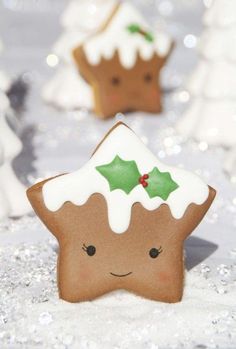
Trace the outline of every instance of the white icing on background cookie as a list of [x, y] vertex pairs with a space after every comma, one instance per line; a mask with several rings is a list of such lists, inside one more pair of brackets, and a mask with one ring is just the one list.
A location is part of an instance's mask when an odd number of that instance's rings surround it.
[[[130, 69], [135, 65], [137, 57], [137, 53], [139, 53], [142, 59], [147, 61], [151, 59], [155, 53], [161, 56], [166, 56], [170, 50], [171, 44], [171, 40], [169, 36], [163, 32], [153, 33], [149, 26], [138, 11], [129, 3], [126, 2], [121, 4], [105, 30], [87, 40], [83, 45], [89, 64], [96, 65], [100, 63], [102, 57], [106, 59], [111, 59], [117, 49], [122, 64], [125, 68]], [[152, 33], [154, 39], [153, 42], [147, 41], [140, 33], [130, 33], [127, 29], [128, 25], [137, 24], [145, 31]]]
[[[65, 202], [69, 201], [76, 205], [84, 205], [93, 193], [99, 193], [103, 195], [106, 200], [108, 208], [108, 218], [111, 229], [116, 233], [124, 233], [128, 228], [130, 223], [132, 207], [134, 203], [140, 202], [143, 207], [149, 210], [156, 210], [163, 202], [168, 205], [174, 218], [179, 219], [183, 216], [190, 203], [203, 204], [209, 196], [209, 188], [199, 177], [182, 169], [170, 167], [162, 164], [142, 142], [133, 131], [121, 123], [109, 134], [89, 161], [82, 168], [75, 172], [58, 177], [47, 182], [43, 187], [43, 196], [46, 207], [52, 211], [57, 211]], [[106, 179], [96, 170], [96, 166], [103, 165], [112, 162], [116, 155], [127, 161], [134, 160], [136, 163], [141, 174], [149, 173], [155, 166], [162, 172], [169, 172], [172, 178], [180, 187], [171, 193], [165, 202], [160, 197], [150, 198], [147, 193], [141, 185], [137, 186], [128, 194], [119, 189], [110, 192], [109, 184]]]

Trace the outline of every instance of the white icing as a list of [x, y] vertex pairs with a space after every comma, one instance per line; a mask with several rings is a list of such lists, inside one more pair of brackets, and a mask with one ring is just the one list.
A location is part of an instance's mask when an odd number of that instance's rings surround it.
[[226, 98], [236, 98], [236, 65], [225, 61], [220, 61], [212, 62], [201, 60], [195, 69], [187, 84], [187, 87], [190, 93], [195, 96], [202, 96], [202, 97], [219, 99]]
[[196, 98], [194, 101], [184, 114], [182, 118], [177, 122], [176, 130], [186, 138], [194, 138], [199, 141], [204, 141], [212, 145], [222, 145], [228, 147], [236, 146], [236, 102], [232, 101], [226, 101]]
[[[180, 220], [188, 206], [192, 203], [201, 204], [206, 200], [209, 194], [208, 186], [197, 176], [182, 169], [170, 167], [162, 164], [130, 129], [121, 124], [116, 127], [106, 138], [92, 157], [85, 166], [73, 173], [61, 176], [46, 183], [43, 187], [43, 195], [45, 204], [48, 209], [52, 211], [58, 210], [65, 202], [69, 201], [77, 205], [84, 205], [93, 193], [99, 193], [103, 195], [106, 200], [108, 208], [108, 218], [111, 229], [116, 233], [124, 233], [128, 228], [130, 223], [131, 213], [133, 204], [139, 202], [142, 206], [148, 210], [153, 210], [158, 208], [162, 203], [166, 203], [170, 207], [173, 217]], [[118, 190], [110, 191], [108, 181], [96, 170], [96, 166], [104, 165], [111, 162], [117, 154], [124, 160], [135, 160], [141, 174], [149, 173], [155, 166], [162, 172], [169, 172], [172, 178], [180, 187], [172, 192], [165, 202], [159, 197], [150, 199], [147, 193], [141, 185], [134, 188], [128, 195], [122, 190]]]
[[62, 108], [68, 110], [81, 108], [93, 109], [93, 97], [92, 92], [90, 87], [82, 77], [78, 73], [77, 69], [73, 66], [67, 65], [60, 69], [56, 74], [44, 87], [42, 93], [43, 99], [48, 103], [53, 104], [59, 108]]
[[223, 26], [223, 27], [231, 25], [236, 24], [236, 1], [234, 0], [214, 0], [211, 7], [206, 11], [203, 20], [204, 24], [208, 26], [215, 25], [219, 26]]
[[235, 64], [236, 58], [236, 45], [234, 44], [236, 41], [236, 31], [235, 27], [230, 27], [223, 30], [220, 28], [210, 28], [206, 30], [201, 37], [200, 43], [199, 45], [199, 49], [201, 53], [206, 59], [214, 61], [226, 60], [231, 61]]
[[83, 47], [90, 64], [95, 65], [99, 64], [102, 58], [111, 59], [117, 49], [121, 62], [124, 67], [128, 69], [134, 67], [137, 57], [138, 52], [143, 60], [150, 60], [155, 53], [161, 56], [166, 56], [170, 50], [171, 44], [171, 40], [169, 36], [161, 31], [153, 33], [154, 37], [154, 41], [152, 42], [147, 41], [142, 35], [137, 33], [132, 34], [127, 30], [127, 26], [134, 24], [138, 24], [145, 32], [152, 32], [152, 30], [138, 11], [129, 3], [125, 2], [120, 5], [109, 24], [105, 30], [86, 41]]
[[72, 29], [76, 28], [79, 30], [86, 32], [92, 32], [96, 31], [100, 28], [110, 15], [114, 9], [118, 2], [119, 1], [113, 0], [74, 0], [69, 4], [67, 8], [63, 14], [61, 19], [62, 25], [66, 28]]
[[19, 181], [13, 171], [11, 164], [12, 160], [21, 152], [22, 146], [20, 141], [13, 132], [8, 125], [5, 119], [5, 117], [0, 111], [0, 217], [1, 219], [8, 216], [16, 217], [27, 213], [31, 211], [30, 206], [26, 197], [25, 188]]

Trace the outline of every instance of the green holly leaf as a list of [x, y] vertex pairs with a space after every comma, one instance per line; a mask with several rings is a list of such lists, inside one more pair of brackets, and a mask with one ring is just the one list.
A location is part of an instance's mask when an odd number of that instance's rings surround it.
[[136, 33], [140, 31], [141, 29], [139, 25], [137, 24], [130, 24], [127, 28], [127, 30], [131, 33]]
[[154, 40], [154, 39], [153, 35], [149, 32], [145, 34], [145, 39], [150, 42], [153, 42]]
[[137, 166], [135, 161], [126, 161], [122, 159], [117, 155], [111, 163], [95, 167], [96, 169], [101, 175], [105, 177], [108, 182], [111, 191], [118, 189], [123, 190], [128, 195], [139, 183], [140, 174]]
[[145, 188], [150, 198], [159, 197], [160, 197], [164, 200], [167, 200], [171, 192], [175, 191], [179, 186], [176, 182], [174, 182], [169, 172], [160, 172], [157, 167], [153, 167], [155, 168], [149, 173], [148, 172], [149, 177], [147, 180], [148, 185]]
[[154, 41], [154, 38], [152, 34], [153, 33], [147, 32], [141, 27], [140, 26], [140, 25], [133, 23], [127, 26], [127, 30], [132, 34], [133, 34], [137, 33], [141, 35], [145, 38], [146, 41], [150, 42], [150, 43]]

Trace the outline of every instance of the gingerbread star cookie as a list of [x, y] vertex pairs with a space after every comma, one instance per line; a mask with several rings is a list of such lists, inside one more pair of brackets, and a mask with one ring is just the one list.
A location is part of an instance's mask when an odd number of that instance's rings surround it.
[[117, 112], [138, 111], [143, 111], [153, 113], [159, 113], [161, 110], [161, 90], [159, 80], [160, 71], [167, 59], [171, 51], [173, 44], [170, 38], [162, 32], [154, 33], [137, 10], [130, 3], [124, 2], [119, 5], [104, 29], [88, 39], [74, 51], [74, 57], [79, 69], [82, 74], [92, 87], [95, 106], [95, 113], [101, 118], [106, 118], [114, 116]]
[[147, 148], [132, 130], [122, 123], [118, 123], [110, 131], [99, 145], [89, 161], [81, 168], [75, 172], [48, 179], [29, 188], [27, 192], [30, 201], [36, 213], [57, 239], [59, 243], [58, 268], [58, 285], [60, 298], [72, 302], [91, 300], [113, 290], [124, 289], [153, 300], [168, 302], [180, 302], [183, 292], [184, 269], [183, 258], [183, 243], [200, 222], [209, 208], [215, 196], [215, 190], [208, 186], [196, 175], [179, 168], [170, 167], [160, 162]]

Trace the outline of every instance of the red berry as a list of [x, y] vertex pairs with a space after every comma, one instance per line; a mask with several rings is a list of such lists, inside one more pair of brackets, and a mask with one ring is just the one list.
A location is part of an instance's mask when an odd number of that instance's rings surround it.
[[144, 174], [143, 176], [144, 180], [148, 179], [149, 177], [149, 175], [148, 174]]
[[144, 188], [148, 186], [148, 184], [145, 180], [142, 184]]
[[144, 178], [142, 177], [139, 178], [139, 183], [142, 184], [143, 184], [144, 180]]

